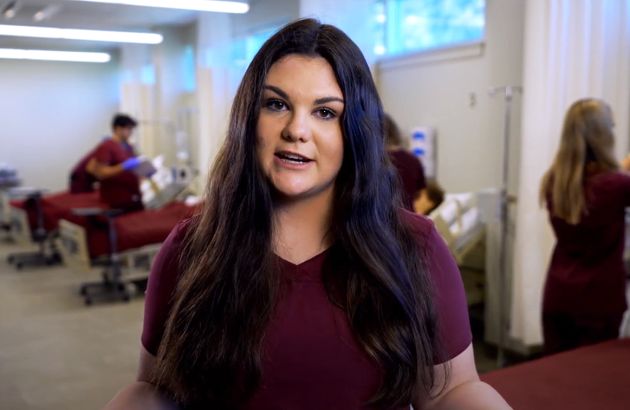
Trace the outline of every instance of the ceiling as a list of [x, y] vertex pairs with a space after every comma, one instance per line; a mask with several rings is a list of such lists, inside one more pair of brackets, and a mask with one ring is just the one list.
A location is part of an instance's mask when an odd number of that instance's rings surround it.
[[[17, 0], [19, 7], [15, 17], [8, 19], [0, 14], [0, 24], [39, 26], [70, 28], [130, 31], [149, 31], [158, 26], [170, 26], [183, 25], [194, 21], [200, 12], [193, 11], [105, 4], [67, 0]], [[59, 40], [23, 38], [0, 36], [0, 47], [60, 49], [69, 50], [85, 50], [101, 51], [116, 48], [120, 45], [116, 43], [69, 40]], [[58, 11], [48, 19], [38, 22], [33, 19], [34, 14], [51, 4], [59, 6]], [[0, 12], [12, 2], [9, 0], [0, 0]]]

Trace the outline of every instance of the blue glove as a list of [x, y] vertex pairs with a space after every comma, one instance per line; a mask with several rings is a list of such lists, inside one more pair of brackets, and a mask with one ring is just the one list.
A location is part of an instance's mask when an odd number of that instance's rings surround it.
[[124, 171], [128, 171], [132, 170], [138, 166], [141, 162], [141, 159], [137, 157], [132, 157], [122, 162], [122, 167]]

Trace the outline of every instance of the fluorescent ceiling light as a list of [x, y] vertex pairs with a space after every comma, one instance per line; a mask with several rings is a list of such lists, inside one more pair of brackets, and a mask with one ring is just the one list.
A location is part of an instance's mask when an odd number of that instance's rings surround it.
[[249, 12], [249, 4], [239, 1], [202, 0], [74, 0], [78, 1], [102, 3], [137, 6], [164, 8], [189, 10], [213, 12], [234, 13], [241, 14]]
[[62, 51], [40, 50], [14, 49], [6, 49], [0, 48], [0, 58], [11, 59], [43, 60], [54, 61], [86, 62], [97, 63], [105, 63], [110, 61], [110, 55], [106, 53], [90, 52], [74, 52]]
[[74, 29], [44, 27], [9, 25], [0, 25], [0, 36], [34, 37], [41, 38], [69, 39], [76, 40], [85, 40], [111, 42], [131, 43], [152, 44], [158, 44], [162, 42], [163, 38], [160, 34], [152, 33], [125, 32], [113, 31]]

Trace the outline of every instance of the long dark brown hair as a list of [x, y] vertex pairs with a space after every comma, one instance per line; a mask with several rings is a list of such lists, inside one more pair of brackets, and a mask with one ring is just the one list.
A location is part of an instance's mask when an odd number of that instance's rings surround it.
[[553, 214], [571, 224], [578, 224], [586, 211], [586, 200], [584, 192], [584, 183], [586, 175], [586, 169], [589, 165], [599, 171], [612, 171], [618, 169], [618, 164], [613, 153], [614, 141], [612, 112], [610, 108], [604, 101], [592, 98], [586, 98], [574, 102], [568, 110], [565, 116], [559, 147], [553, 163], [542, 179], [540, 191], [540, 201], [545, 204], [548, 199], [553, 205]]
[[428, 393], [434, 385], [433, 362], [439, 355], [435, 348], [437, 334], [429, 279], [424, 267], [422, 251], [395, 204], [395, 175], [384, 154], [382, 107], [367, 64], [357, 46], [340, 29], [306, 18], [290, 24], [269, 39], [256, 55], [246, 72], [234, 99], [227, 136], [210, 175], [203, 212], [189, 232], [182, 259], [184, 274], [177, 288], [174, 303], [159, 350], [154, 383], [186, 406], [212, 405], [216, 408], [239, 408], [253, 395], [260, 381], [262, 342], [279, 293], [280, 279], [271, 244], [274, 204], [272, 192], [256, 158], [256, 126], [265, 78], [273, 64], [288, 54], [323, 57], [331, 66], [344, 96], [345, 108], [341, 119], [344, 142], [344, 159], [336, 181], [330, 233], [334, 243], [335, 275], [325, 274], [324, 279], [331, 301], [344, 308], [354, 334], [365, 351], [383, 370], [383, 382], [370, 402], [378, 407], [386, 408], [409, 403], [422, 385]]

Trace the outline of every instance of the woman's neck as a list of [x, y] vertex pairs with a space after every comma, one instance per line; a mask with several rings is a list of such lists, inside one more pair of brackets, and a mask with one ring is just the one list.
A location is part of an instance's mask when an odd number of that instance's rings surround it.
[[273, 249], [276, 254], [287, 261], [298, 264], [307, 260], [320, 253], [330, 246], [331, 240], [329, 233], [332, 211], [333, 189], [323, 192], [313, 197], [282, 203], [276, 206], [274, 213]]

